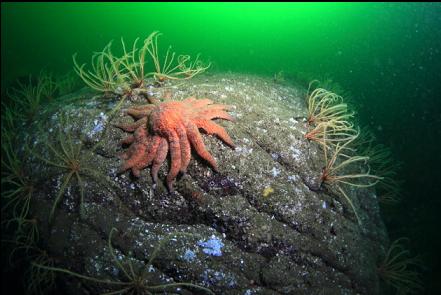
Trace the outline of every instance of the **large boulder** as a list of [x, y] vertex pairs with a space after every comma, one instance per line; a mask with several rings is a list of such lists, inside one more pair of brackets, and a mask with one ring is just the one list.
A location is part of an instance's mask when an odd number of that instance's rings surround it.
[[[296, 86], [278, 84], [269, 79], [246, 75], [221, 74], [195, 78], [184, 82], [176, 82], [149, 89], [155, 97], [181, 100], [187, 97], [209, 98], [215, 102], [234, 106], [230, 112], [236, 121], [216, 121], [226, 129], [236, 145], [233, 150], [214, 136], [202, 135], [208, 150], [216, 159], [220, 172], [216, 173], [194, 153], [186, 175], [178, 176], [173, 194], [166, 191], [165, 180], [169, 164], [165, 163], [159, 173], [160, 183], [153, 185], [149, 168], [143, 170], [139, 179], [128, 173], [116, 173], [122, 161], [118, 156], [124, 150], [119, 141], [129, 135], [112, 124], [133, 122], [132, 118], [123, 114], [123, 109], [148, 102], [126, 100], [114, 114], [110, 113], [119, 102], [118, 98], [104, 98], [85, 89], [59, 100], [44, 111], [28, 133], [34, 153], [53, 160], [53, 153], [46, 143], [52, 144], [56, 150], [58, 131], [62, 130], [62, 139], [81, 147], [81, 156], [86, 159], [82, 165], [96, 172], [95, 177], [82, 176], [79, 184], [74, 177], [67, 186], [50, 224], [48, 218], [55, 198], [66, 176], [62, 169], [48, 165], [36, 158], [32, 160], [32, 170], [42, 181], [31, 203], [31, 214], [39, 220], [40, 242], [55, 262], [55, 266], [93, 278], [127, 281], [124, 271], [114, 258], [127, 268], [133, 267], [135, 273], [143, 268], [151, 285], [179, 282], [191, 283], [211, 289], [215, 294], [379, 294], [379, 281], [376, 271], [377, 258], [383, 253], [387, 238], [374, 189], [346, 189], [360, 217], [360, 225], [346, 200], [331, 189], [320, 189], [318, 182], [325, 158], [319, 146], [304, 139], [307, 126], [303, 118], [306, 114], [305, 91]], [[72, 294], [100, 293], [118, 290], [121, 286], [96, 282], [59, 272], [59, 281], [64, 282], [64, 290]], [[176, 232], [189, 234], [178, 235], [164, 243], [150, 266], [149, 259], [160, 242]], [[181, 286], [180, 293], [205, 293], [195, 288]], [[80, 215], [80, 184], [84, 189], [84, 206]], [[108, 242], [112, 228], [116, 228], [112, 236], [110, 248]]]

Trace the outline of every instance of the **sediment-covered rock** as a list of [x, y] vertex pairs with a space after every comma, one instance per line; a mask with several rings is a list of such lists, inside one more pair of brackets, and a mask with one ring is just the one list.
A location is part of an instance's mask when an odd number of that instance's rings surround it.
[[[121, 161], [118, 156], [123, 150], [120, 141], [128, 134], [111, 124], [133, 122], [121, 110], [147, 101], [125, 101], [118, 112], [110, 113], [119, 101], [115, 98], [103, 98], [85, 90], [72, 94], [44, 111], [33, 126], [41, 126], [29, 130], [30, 145], [35, 153], [51, 159], [52, 153], [45, 143], [56, 145], [58, 130], [70, 135], [74, 146], [81, 145], [81, 157], [85, 157], [88, 168], [96, 171], [100, 178], [83, 176], [84, 194], [84, 209], [80, 217], [80, 190], [77, 181], [70, 182], [55, 213], [52, 224], [48, 224], [49, 212], [66, 174], [56, 167], [51, 167], [34, 158], [31, 162], [32, 170], [42, 181], [32, 201], [31, 214], [38, 219], [41, 233], [40, 240], [50, 255], [55, 258], [56, 266], [91, 277], [119, 281], [128, 280], [111, 253], [125, 266], [132, 265], [135, 272], [144, 269], [151, 285], [179, 282], [188, 282], [211, 289], [215, 294], [378, 294], [379, 290], [376, 262], [387, 240], [374, 189], [347, 189], [361, 219], [360, 226], [351, 208], [344, 198], [331, 190], [317, 189], [324, 161], [322, 152], [317, 144], [303, 139], [306, 131], [304, 92], [294, 86], [277, 84], [269, 79], [244, 75], [221, 74], [194, 78], [183, 83], [177, 82], [149, 90], [158, 98], [165, 97], [178, 100], [191, 96], [210, 99], [217, 103], [232, 105], [231, 113], [235, 122], [218, 121], [228, 132], [237, 146], [233, 150], [215, 137], [202, 135], [208, 150], [216, 159], [220, 172], [216, 173], [194, 153], [186, 175], [179, 176], [175, 184], [175, 192], [169, 193], [164, 185], [169, 164], [164, 164], [159, 173], [161, 182], [153, 186], [149, 168], [143, 170], [139, 179], [127, 173], [117, 174]], [[118, 290], [118, 286], [90, 281], [59, 273], [60, 279], [71, 294], [99, 293]], [[177, 236], [165, 243], [151, 265], [146, 264], [161, 240], [176, 232], [190, 234]], [[204, 294], [201, 290], [189, 287], [180, 287], [182, 294]], [[112, 228], [118, 229], [112, 236], [112, 249], [107, 245]]]

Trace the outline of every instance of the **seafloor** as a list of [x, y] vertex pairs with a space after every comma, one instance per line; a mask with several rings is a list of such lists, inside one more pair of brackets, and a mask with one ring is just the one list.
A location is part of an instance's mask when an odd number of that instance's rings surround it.
[[[84, 166], [96, 173], [93, 178], [82, 174], [80, 184], [74, 178], [68, 184], [57, 208], [52, 224], [48, 225], [48, 217], [55, 198], [66, 178], [62, 169], [45, 164], [33, 155], [28, 161], [40, 184], [31, 204], [31, 213], [38, 221], [42, 245], [55, 266], [92, 278], [107, 279], [113, 282], [126, 282], [142, 273], [150, 286], [175, 282], [190, 283], [208, 288], [216, 294], [379, 294], [379, 282], [376, 269], [377, 259], [384, 254], [387, 237], [379, 212], [378, 202], [373, 189], [346, 189], [360, 216], [359, 224], [350, 206], [336, 190], [320, 188], [319, 177], [324, 165], [323, 153], [317, 144], [303, 138], [307, 128], [305, 121], [305, 89], [276, 82], [269, 78], [237, 74], [211, 74], [180, 82], [169, 82], [165, 86], [149, 88], [155, 97], [181, 100], [187, 97], [209, 98], [215, 102], [233, 106], [230, 113], [236, 121], [216, 121], [228, 131], [236, 146], [234, 150], [214, 136], [202, 135], [207, 148], [217, 161], [220, 173], [216, 173], [194, 153], [186, 175], [179, 176], [175, 184], [175, 192], [169, 194], [164, 184], [169, 164], [164, 164], [159, 173], [160, 183], [153, 187], [149, 168], [143, 170], [139, 179], [128, 173], [116, 173], [122, 161], [118, 156], [123, 150], [120, 142], [128, 134], [112, 124], [133, 122], [132, 118], [123, 114], [123, 109], [146, 101], [126, 101], [112, 116], [111, 112], [118, 102], [117, 98], [105, 98], [85, 88], [57, 100], [44, 110], [25, 133], [34, 155], [50, 160], [61, 141], [79, 149]], [[119, 290], [129, 285], [98, 282], [57, 271], [57, 285], [64, 294], [94, 294]], [[163, 293], [204, 294], [202, 290], [189, 286], [180, 286]], [[84, 186], [84, 209], [80, 215], [80, 185]], [[155, 248], [159, 249], [154, 260], [149, 261]], [[172, 233], [189, 233], [166, 239]], [[108, 242], [112, 228], [116, 228], [112, 235], [110, 248]], [[165, 241], [161, 248], [157, 248], [161, 240]]]

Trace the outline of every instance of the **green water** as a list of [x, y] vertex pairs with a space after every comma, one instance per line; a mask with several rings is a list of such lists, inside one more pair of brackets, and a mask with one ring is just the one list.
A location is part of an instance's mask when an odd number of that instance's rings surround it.
[[405, 180], [403, 200], [399, 206], [385, 210], [384, 217], [392, 237], [409, 236], [413, 252], [423, 254], [427, 268], [424, 276], [428, 294], [437, 294], [441, 289], [440, 282], [433, 279], [441, 272], [440, 239], [437, 214], [441, 207], [439, 186], [441, 158], [439, 146], [441, 133], [441, 6], [437, 3], [260, 3], [256, 4], [240, 3], [109, 3], [105, 4], [71, 3], [1, 3], [2, 36], [1, 62], [2, 98], [7, 87], [18, 78], [32, 74], [36, 75], [44, 68], [59, 75], [72, 70], [72, 55], [77, 51], [80, 62], [89, 62], [91, 53], [100, 50], [112, 39], [116, 44], [122, 36], [128, 45], [137, 37], [144, 38], [156, 29], [162, 32], [161, 44], [172, 44], [175, 51], [194, 55], [200, 52], [203, 59], [212, 62], [211, 72], [229, 71], [271, 76], [282, 70], [289, 77], [330, 77], [351, 93], [362, 123], [371, 127], [381, 141], [391, 147], [397, 159], [404, 162], [400, 177]]

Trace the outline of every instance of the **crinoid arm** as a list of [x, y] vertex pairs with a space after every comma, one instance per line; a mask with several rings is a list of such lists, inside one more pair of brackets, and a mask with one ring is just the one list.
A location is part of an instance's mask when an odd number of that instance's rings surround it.
[[[168, 291], [172, 292], [173, 289], [185, 287], [201, 291], [207, 294], [214, 294], [210, 289], [188, 282], [175, 282], [155, 285], [151, 285], [147, 277], [146, 267], [138, 268], [135, 266], [131, 259], [127, 257], [121, 258], [117, 256], [111, 242], [113, 233], [117, 231], [114, 227], [109, 233], [108, 245], [109, 253], [116, 267], [122, 275], [123, 279], [113, 280], [93, 277], [78, 273], [64, 268], [56, 267], [37, 262], [33, 263], [34, 267], [53, 273], [57, 272], [66, 274], [87, 281], [94, 283], [106, 285], [117, 290], [105, 294], [155, 294], [161, 291], [161, 293]], [[171, 240], [179, 236], [193, 236], [193, 234], [187, 233], [172, 233], [162, 239], [154, 249], [148, 261], [147, 266], [148, 267], [152, 266], [153, 261], [158, 257], [163, 246]]]
[[[346, 142], [351, 140], [354, 136], [358, 134], [357, 130], [355, 130], [353, 125], [348, 122], [341, 122], [333, 120], [325, 122], [321, 122], [303, 136], [310, 141], [314, 141], [318, 143], [325, 149], [336, 148], [337, 143], [338, 144], [342, 145]], [[347, 145], [342, 149], [350, 149]]]
[[162, 82], [166, 80], [182, 80], [189, 79], [203, 72], [210, 67], [211, 64], [205, 65], [199, 60], [199, 54], [197, 55], [195, 60], [191, 61], [190, 55], [180, 55], [176, 57], [176, 53], [171, 50], [171, 46], [168, 48], [162, 60], [159, 55], [158, 44], [158, 37], [162, 35], [160, 32], [155, 31], [146, 39], [150, 41], [146, 45], [146, 50], [151, 56], [155, 69], [155, 71], [147, 74], [154, 77], [157, 81]]
[[398, 203], [400, 200], [400, 192], [401, 182], [397, 178], [402, 164], [393, 159], [391, 150], [382, 144], [374, 144], [373, 140], [364, 146], [360, 146], [360, 152], [364, 155], [369, 157], [368, 163], [370, 167], [375, 174], [380, 176], [383, 178], [378, 182], [377, 189], [380, 203], [391, 204]]
[[391, 244], [382, 262], [378, 265], [377, 270], [379, 276], [387, 285], [391, 286], [400, 294], [414, 294], [423, 291], [424, 288], [417, 269], [421, 268], [422, 263], [419, 257], [412, 257], [409, 250], [405, 248], [404, 243], [409, 239], [405, 238], [399, 238]]
[[[360, 219], [358, 214], [352, 201], [345, 192], [341, 186], [342, 185], [348, 185], [354, 187], [369, 187], [373, 186], [382, 179], [382, 177], [370, 174], [369, 168], [366, 172], [347, 173], [348, 169], [361, 166], [359, 164], [366, 164], [369, 158], [362, 156], [344, 154], [343, 160], [340, 159], [346, 147], [352, 143], [358, 136], [359, 132], [358, 130], [357, 134], [352, 136], [349, 140], [342, 144], [341, 143], [337, 143], [335, 150], [331, 149], [332, 153], [332, 157], [328, 157], [328, 149], [324, 148], [325, 163], [325, 167], [322, 172], [321, 179], [323, 184], [330, 185], [335, 185], [351, 206], [357, 218], [359, 225], [360, 223]], [[367, 179], [367, 183], [360, 182]]]
[[112, 53], [111, 48], [112, 42], [109, 42], [101, 52], [95, 52], [92, 57], [91, 62], [92, 70], [86, 70], [86, 64], [79, 65], [76, 59], [77, 54], [75, 53], [72, 57], [74, 65], [74, 70], [87, 86], [95, 90], [106, 94], [111, 93], [119, 95], [130, 91], [130, 74], [133, 74], [127, 70], [135, 68], [138, 65], [132, 65], [128, 64], [129, 55], [126, 51], [122, 57], [117, 57]]
[[[144, 83], [146, 77], [152, 77], [158, 82], [162, 82], [166, 80], [182, 80], [189, 79], [203, 72], [210, 67], [210, 64], [204, 65], [199, 59], [199, 55], [192, 61], [189, 55], [181, 55], [177, 56], [175, 52], [171, 51], [171, 46], [167, 50], [163, 59], [160, 58], [158, 48], [158, 37], [162, 35], [158, 31], [154, 31], [146, 38], [139, 49], [137, 45], [140, 38], [136, 38], [130, 50], [121, 37], [122, 52], [122, 56], [115, 56], [111, 50], [112, 42], [108, 43], [101, 52], [97, 52], [93, 54], [91, 62], [91, 69], [86, 69], [86, 64], [78, 64], [76, 57], [76, 53], [72, 56], [74, 65], [74, 70], [87, 86], [95, 90], [107, 94], [111, 94], [123, 97], [127, 96], [132, 97], [136, 96], [135, 90], [145, 90]], [[150, 55], [155, 71], [146, 74], [146, 54]]]
[[341, 122], [349, 121], [354, 117], [354, 113], [348, 111], [348, 105], [344, 103], [342, 97], [332, 92], [322, 88], [317, 88], [310, 93], [309, 93], [311, 86], [317, 81], [312, 81], [309, 86], [308, 91], [307, 100], [306, 98], [308, 111], [307, 122], [311, 125], [315, 125], [324, 122], [334, 121]]

